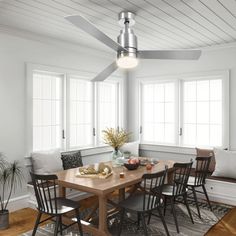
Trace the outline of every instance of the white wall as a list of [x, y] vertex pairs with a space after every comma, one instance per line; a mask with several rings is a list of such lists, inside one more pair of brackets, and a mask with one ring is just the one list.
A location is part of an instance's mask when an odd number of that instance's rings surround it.
[[[139, 120], [136, 118], [139, 117], [139, 108], [138, 104], [139, 98], [139, 79], [147, 80], [151, 77], [158, 79], [158, 77], [168, 76], [196, 72], [202, 72], [218, 70], [230, 70], [230, 140], [230, 148], [234, 150], [236, 147], [236, 77], [236, 45], [229, 46], [231, 47], [212, 50], [213, 49], [204, 50], [201, 57], [198, 61], [175, 61], [167, 60], [169, 61], [159, 60], [142, 60], [136, 70], [130, 73], [129, 72], [128, 91], [128, 123], [129, 131], [133, 133], [133, 139], [136, 140], [139, 138]], [[181, 155], [173, 153], [159, 152], [151, 151], [146, 149], [141, 152], [143, 155], [150, 156], [158, 158], [168, 159], [175, 158], [179, 160], [189, 159], [193, 155], [189, 153], [191, 155]]]
[[[88, 50], [84, 48], [68, 45], [68, 46], [64, 43], [55, 43], [55, 46], [51, 42], [47, 43], [41, 40], [37, 41], [19, 37], [3, 33], [0, 33], [0, 152], [3, 152], [10, 161], [15, 160], [19, 160], [24, 167], [24, 161], [26, 141], [26, 130], [25, 125], [26, 113], [25, 96], [26, 66], [26, 62], [47, 65], [91, 72], [98, 73], [106, 66], [110, 64], [112, 59], [114, 59], [114, 55], [101, 52]], [[16, 195], [18, 196], [26, 194], [26, 184], [20, 189], [18, 189]], [[92, 156], [88, 159], [92, 160]], [[90, 162], [85, 160], [85, 163]]]

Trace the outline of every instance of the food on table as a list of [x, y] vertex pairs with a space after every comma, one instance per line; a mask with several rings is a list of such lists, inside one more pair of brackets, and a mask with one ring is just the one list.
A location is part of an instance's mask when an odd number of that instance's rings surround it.
[[138, 164], [140, 162], [138, 158], [132, 158], [128, 160], [128, 164]]
[[148, 170], [151, 170], [152, 168], [152, 164], [148, 163], [146, 166], [147, 171]]
[[98, 168], [95, 168], [94, 165], [92, 165], [85, 167], [80, 167], [79, 170], [80, 174], [83, 175], [99, 175], [99, 174], [103, 175], [107, 175], [111, 173], [112, 171], [111, 167], [108, 165], [103, 164], [105, 163], [99, 163], [99, 164]]

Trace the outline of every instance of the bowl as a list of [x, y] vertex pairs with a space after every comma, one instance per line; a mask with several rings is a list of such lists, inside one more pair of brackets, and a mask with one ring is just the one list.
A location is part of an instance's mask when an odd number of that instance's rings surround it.
[[139, 167], [140, 163], [141, 162], [139, 162], [134, 164], [124, 163], [124, 166], [129, 170], [135, 170]]

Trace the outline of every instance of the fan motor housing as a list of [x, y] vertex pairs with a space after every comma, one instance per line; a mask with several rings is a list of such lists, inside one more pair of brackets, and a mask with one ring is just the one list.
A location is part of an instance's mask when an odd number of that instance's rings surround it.
[[129, 50], [129, 48], [137, 49], [137, 38], [133, 31], [130, 27], [131, 26], [135, 24], [135, 19], [134, 21], [135, 14], [131, 12], [121, 12], [119, 15], [119, 24], [124, 27], [120, 32], [120, 34], [117, 39], [118, 43], [123, 47]]

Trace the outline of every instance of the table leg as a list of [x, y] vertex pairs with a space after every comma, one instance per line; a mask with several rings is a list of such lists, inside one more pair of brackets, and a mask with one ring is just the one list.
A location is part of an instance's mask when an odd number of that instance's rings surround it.
[[121, 188], [123, 189], [119, 189], [119, 202], [125, 199], [125, 188]]
[[66, 188], [62, 186], [59, 185], [59, 197], [66, 197]]
[[107, 197], [103, 195], [99, 196], [99, 231], [101, 234], [102, 235], [107, 236], [111, 236], [111, 235], [108, 230], [107, 227]]
[[167, 175], [167, 182], [168, 184], [172, 184], [173, 182], [173, 180], [174, 170], [172, 170], [168, 172]]

